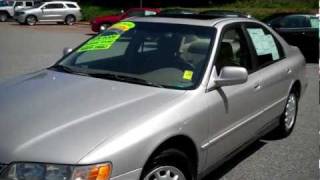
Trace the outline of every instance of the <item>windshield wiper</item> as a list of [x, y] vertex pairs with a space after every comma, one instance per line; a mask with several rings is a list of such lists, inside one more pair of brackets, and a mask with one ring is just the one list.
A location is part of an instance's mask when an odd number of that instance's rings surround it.
[[55, 65], [50, 67], [49, 69], [52, 69], [68, 73], [73, 74], [85, 76], [89, 76], [89, 74], [84, 73], [75, 71], [71, 68], [70, 67], [57, 64]]
[[90, 76], [99, 78], [103, 78], [116, 80], [121, 81], [134, 83], [139, 84], [150, 86], [162, 88], [164, 88], [165, 87], [161, 85], [147, 80], [135, 77], [120, 75], [108, 73], [98, 73], [94, 74], [89, 74]]

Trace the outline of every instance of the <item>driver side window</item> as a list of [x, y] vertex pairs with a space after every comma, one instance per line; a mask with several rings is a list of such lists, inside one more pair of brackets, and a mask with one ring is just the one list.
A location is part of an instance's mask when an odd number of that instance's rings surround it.
[[215, 65], [218, 73], [219, 74], [221, 69], [225, 66], [234, 66], [243, 67], [247, 69], [249, 73], [252, 69], [251, 57], [248, 45], [246, 39], [240, 26], [238, 28], [238, 26], [229, 29], [224, 32], [222, 36], [221, 42], [220, 42], [216, 61]]

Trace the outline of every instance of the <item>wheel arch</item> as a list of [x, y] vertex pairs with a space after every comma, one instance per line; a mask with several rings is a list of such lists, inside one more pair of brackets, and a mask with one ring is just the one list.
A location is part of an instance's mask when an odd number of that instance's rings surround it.
[[35, 17], [37, 22], [39, 21], [38, 16], [34, 14], [29, 14], [25, 17], [25, 21], [28, 17], [33, 16]]
[[[169, 149], [176, 149], [185, 153], [192, 162], [195, 167], [196, 174], [197, 172], [198, 164], [199, 160], [199, 154], [195, 144], [193, 140], [189, 137], [185, 135], [175, 135], [165, 140], [153, 150], [151, 154], [148, 156], [147, 160], [144, 165], [142, 171], [144, 171], [153, 158], [160, 154], [163, 151]], [[143, 177], [140, 177], [140, 178], [141, 179]]]
[[65, 17], [65, 21], [67, 17], [70, 16], [71, 16], [75, 18], [75, 21], [77, 21], [77, 17], [73, 14], [67, 14]]
[[4, 10], [0, 10], [0, 13], [4, 13], [5, 14], [9, 17], [11, 17], [10, 13], [8, 11]]
[[300, 80], [294, 80], [291, 84], [290, 89], [289, 87], [289, 92], [288, 94], [292, 92], [294, 92], [298, 99], [300, 99], [301, 95], [302, 86]]

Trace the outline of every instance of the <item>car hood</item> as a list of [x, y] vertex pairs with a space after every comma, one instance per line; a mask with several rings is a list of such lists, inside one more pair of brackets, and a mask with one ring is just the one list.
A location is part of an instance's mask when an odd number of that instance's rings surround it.
[[15, 161], [21, 161], [44, 162], [74, 164], [76, 163], [99, 144], [118, 133], [133, 125], [144, 116], [148, 115], [158, 108], [163, 108], [170, 102], [184, 94], [184, 91], [159, 88], [82, 76], [47, 70], [25, 75], [20, 77], [0, 84], [0, 163], [9, 163]]

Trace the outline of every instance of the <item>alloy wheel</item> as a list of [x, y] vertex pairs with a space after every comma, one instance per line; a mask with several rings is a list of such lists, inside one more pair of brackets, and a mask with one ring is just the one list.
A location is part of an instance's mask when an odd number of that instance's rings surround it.
[[295, 95], [294, 94], [290, 94], [288, 98], [287, 104], [286, 105], [284, 121], [286, 130], [288, 131], [292, 128], [294, 124], [296, 119], [297, 107], [297, 100]]
[[185, 176], [184, 175], [180, 170], [175, 167], [171, 166], [161, 166], [163, 167], [159, 167], [154, 170], [147, 175], [146, 176], [144, 179], [145, 180], [186, 180]]
[[68, 16], [66, 19], [66, 24], [69, 25], [73, 25], [75, 22], [75, 18], [72, 16]]
[[28, 25], [31, 25], [32, 26], [36, 24], [36, 18], [34, 16], [30, 16], [26, 18], [28, 19], [26, 20]]
[[7, 19], [7, 15], [5, 14], [0, 14], [0, 20], [1, 22], [5, 22]]

